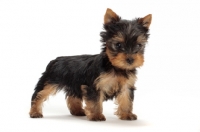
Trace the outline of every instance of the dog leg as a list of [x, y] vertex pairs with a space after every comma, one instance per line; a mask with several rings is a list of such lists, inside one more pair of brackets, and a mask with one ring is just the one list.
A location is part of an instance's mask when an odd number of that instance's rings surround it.
[[83, 94], [83, 98], [85, 102], [86, 106], [85, 107], [85, 113], [88, 119], [92, 121], [105, 121], [106, 119], [104, 115], [102, 114], [103, 110], [102, 104], [103, 102], [103, 95], [100, 91], [96, 91], [96, 89], [92, 87], [81, 86], [83, 87], [81, 87]]
[[83, 108], [81, 107], [83, 107], [82, 104], [82, 99], [70, 96], [67, 98], [67, 105], [69, 109], [71, 114], [77, 116], [85, 116], [85, 113]]
[[55, 94], [57, 90], [56, 89], [57, 86], [56, 85], [48, 84], [44, 87], [44, 89], [39, 92], [33, 94], [36, 94], [35, 98], [33, 98], [31, 104], [31, 108], [29, 114], [31, 118], [41, 118], [43, 117], [42, 112], [42, 105], [44, 101], [48, 98], [50, 94]]
[[119, 105], [117, 111], [115, 113], [120, 119], [125, 120], [135, 120], [137, 119], [137, 115], [136, 115], [132, 113], [133, 105], [133, 98], [134, 96], [133, 89], [126, 88], [125, 90], [124, 88], [122, 92], [121, 90], [121, 92], [116, 98], [116, 104], [118, 104]]

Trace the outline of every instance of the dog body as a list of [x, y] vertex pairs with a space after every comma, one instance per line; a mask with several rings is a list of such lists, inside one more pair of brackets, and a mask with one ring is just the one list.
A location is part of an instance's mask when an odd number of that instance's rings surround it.
[[[146, 17], [136, 19], [131, 21], [123, 20], [114, 12], [110, 9], [107, 9], [104, 19], [104, 27], [105, 31], [101, 32], [101, 40], [103, 44], [102, 51], [100, 54], [94, 55], [87, 55], [59, 57], [49, 63], [46, 69], [36, 86], [32, 98], [30, 114], [30, 117], [35, 118], [43, 117], [42, 112], [42, 103], [47, 99], [49, 95], [54, 94], [58, 91], [63, 90], [66, 92], [67, 105], [72, 115], [81, 116], [86, 115], [89, 120], [100, 121], [107, 120], [102, 113], [103, 109], [102, 104], [104, 100], [116, 98], [116, 102], [119, 106], [115, 113], [121, 120], [133, 120], [138, 119], [136, 115], [132, 113], [134, 94], [134, 84], [136, 80], [136, 68], [142, 66], [144, 61], [144, 53], [145, 45], [149, 36], [148, 31], [151, 21], [151, 15], [147, 15]], [[82, 103], [83, 99], [86, 105], [84, 110]]]

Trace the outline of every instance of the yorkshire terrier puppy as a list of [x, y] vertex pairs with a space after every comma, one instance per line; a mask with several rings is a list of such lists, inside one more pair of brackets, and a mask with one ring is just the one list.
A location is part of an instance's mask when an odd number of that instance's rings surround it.
[[[49, 95], [52, 95], [61, 90], [66, 91], [66, 102], [71, 114], [77, 116], [87, 116], [88, 120], [97, 121], [104, 121], [106, 119], [102, 112], [102, 102], [106, 100], [115, 98], [118, 107], [115, 113], [121, 120], [136, 120], [137, 116], [132, 113], [135, 86], [134, 86], [136, 79], [136, 69], [144, 64], [144, 51], [147, 40], [149, 36], [148, 31], [151, 23], [152, 15], [150, 14], [142, 18], [137, 18], [133, 20], [126, 20], [122, 19], [114, 12], [108, 8], [105, 13], [103, 26], [105, 30], [100, 33], [103, 48], [100, 54], [92, 55], [67, 56], [59, 57], [52, 61], [47, 65], [46, 70], [42, 75], [37, 84], [32, 95], [31, 108], [29, 113], [31, 118], [39, 118], [43, 117], [42, 112], [42, 105]], [[86, 105], [84, 109], [82, 104], [84, 99], [85, 105]]]

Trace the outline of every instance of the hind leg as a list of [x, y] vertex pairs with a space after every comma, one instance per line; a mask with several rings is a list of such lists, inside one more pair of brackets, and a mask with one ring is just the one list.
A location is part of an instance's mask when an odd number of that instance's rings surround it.
[[85, 116], [85, 113], [83, 108], [81, 107], [83, 107], [82, 103], [82, 99], [75, 97], [69, 96], [67, 99], [67, 105], [69, 109], [71, 114], [77, 116]]
[[55, 94], [57, 90], [56, 89], [57, 86], [56, 85], [48, 84], [43, 88], [44, 89], [38, 92], [36, 91], [33, 95], [33, 96], [31, 104], [31, 108], [29, 114], [31, 118], [41, 118], [43, 117], [42, 112], [42, 105], [45, 100], [50, 96], [48, 95]]

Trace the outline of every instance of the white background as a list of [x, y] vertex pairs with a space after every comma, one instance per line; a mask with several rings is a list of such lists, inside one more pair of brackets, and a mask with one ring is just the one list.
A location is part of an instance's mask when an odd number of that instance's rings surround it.
[[[40, 131], [53, 131], [66, 132], [79, 130], [84, 131], [135, 131], [180, 132], [200, 132], [200, 41], [199, 37], [200, 25], [200, 4], [199, 0], [153, 0], [149, 1], [143, 0], [103, 0], [99, 1], [91, 0], [86, 1], [82, 0], [71, 1], [65, 0], [19, 0], [15, 1], [9, 0], [0, 0], [0, 62], [0, 86], [1, 90], [0, 95], [0, 132], [14, 131], [25, 132]], [[104, 103], [104, 114], [107, 119], [105, 122], [93, 122], [86, 120], [86, 117], [77, 117], [71, 116], [66, 106], [65, 99], [65, 95], [61, 92], [44, 103], [43, 115], [44, 119], [31, 119], [28, 114], [30, 107], [30, 102], [34, 87], [49, 61], [59, 56], [75, 55], [80, 54], [96, 54], [100, 52], [101, 43], [99, 34], [102, 30], [103, 18], [107, 7], [111, 8], [124, 19], [132, 19], [136, 17], [142, 17], [150, 13], [153, 15], [152, 24], [150, 27], [150, 37], [145, 54], [145, 63], [143, 67], [139, 69], [138, 80], [136, 84], [137, 90], [135, 93], [134, 112], [138, 117], [138, 121], [121, 121], [113, 114], [116, 107], [111, 100]]]

